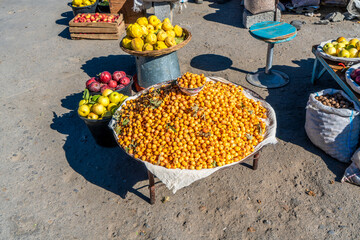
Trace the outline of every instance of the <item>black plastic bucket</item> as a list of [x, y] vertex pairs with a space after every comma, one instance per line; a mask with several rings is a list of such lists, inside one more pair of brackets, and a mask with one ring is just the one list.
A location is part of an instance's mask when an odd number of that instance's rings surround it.
[[97, 144], [103, 147], [109, 147], [107, 148], [116, 147], [117, 143], [115, 139], [112, 130], [108, 127], [109, 121], [110, 123], [111, 118], [107, 118], [99, 120], [95, 120], [89, 119], [79, 116], [84, 121], [91, 133]]
[[67, 4], [72, 8], [74, 15], [75, 16], [79, 14], [80, 13], [95, 13], [96, 11], [97, 6], [98, 4], [98, 0], [96, 0], [96, 2], [92, 5], [81, 7], [73, 7], [71, 2]]
[[106, 6], [102, 5], [99, 3], [97, 6], [97, 12], [102, 13], [110, 13], [110, 6]]

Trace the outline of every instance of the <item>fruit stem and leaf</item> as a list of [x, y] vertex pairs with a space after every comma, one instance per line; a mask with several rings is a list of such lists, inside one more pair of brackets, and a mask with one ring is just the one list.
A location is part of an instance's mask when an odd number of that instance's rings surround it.
[[175, 128], [168, 123], [167, 125], [166, 123], [166, 127], [171, 129], [172, 131], [177, 132]]
[[180, 37], [175, 37], [175, 39], [176, 45], [184, 41], [185, 39], [185, 34], [183, 33], [184, 34]]
[[90, 96], [90, 93], [88, 89], [85, 89], [83, 93], [83, 99], [88, 100], [89, 100]]
[[252, 140], [253, 136], [247, 133], [246, 136], [246, 137], [248, 140]]
[[159, 99], [149, 99], [149, 103], [150, 103], [152, 108], [154, 109], [159, 107], [162, 103], [163, 101]]
[[198, 116], [197, 115], [197, 113], [202, 110], [204, 109], [200, 108], [197, 104], [193, 104], [195, 105], [191, 107], [191, 111], [193, 111], [192, 117]]
[[123, 126], [125, 126], [131, 121], [127, 118], [125, 118], [122, 123]]
[[121, 133], [122, 127], [118, 125], [115, 129], [115, 132], [118, 134], [116, 135], [121, 135]]
[[261, 124], [257, 124], [256, 127], [258, 128], [259, 134], [259, 135], [263, 135], [264, 134], [264, 130], [261, 126]]
[[158, 157], [157, 164], [158, 165], [160, 165], [162, 153], [160, 153]]
[[216, 161], [213, 161], [212, 164], [213, 167], [216, 167], [217, 165]]

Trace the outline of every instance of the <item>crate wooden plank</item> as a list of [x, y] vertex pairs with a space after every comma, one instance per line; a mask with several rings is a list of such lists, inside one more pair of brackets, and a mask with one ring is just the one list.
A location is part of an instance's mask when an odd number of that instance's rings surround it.
[[118, 28], [119, 32], [117, 33], [94, 33], [94, 32], [85, 34], [75, 33], [70, 33], [71, 39], [78, 40], [84, 39], [103, 40], [118, 40], [125, 30], [125, 24], [123, 21]]
[[[123, 16], [124, 15], [120, 14], [118, 19], [113, 23], [103, 22], [89, 22], [79, 23], [81, 22], [75, 23], [74, 20], [73, 18], [69, 23], [69, 26], [72, 27], [106, 27], [113, 26], [115, 27], [121, 24], [123, 20]], [[119, 15], [117, 14], [105, 14], [108, 15]]]
[[117, 14], [120, 11], [127, 0], [109, 0], [110, 12], [113, 13]]
[[70, 33], [118, 33], [119, 31], [118, 27], [112, 28], [106, 28], [88, 27], [70, 27], [69, 29]]
[[132, 23], [136, 22], [137, 19], [141, 17], [145, 17], [147, 15], [146, 14], [145, 10], [138, 12], [134, 12], [132, 9], [134, 4], [134, 0], [110, 0], [110, 12], [113, 13], [119, 13], [123, 14], [124, 19], [126, 26]]

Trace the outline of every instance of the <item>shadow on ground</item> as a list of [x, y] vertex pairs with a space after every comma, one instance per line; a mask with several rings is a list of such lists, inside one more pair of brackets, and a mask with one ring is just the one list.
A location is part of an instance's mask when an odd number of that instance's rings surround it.
[[246, 74], [251, 72], [234, 67], [232, 67], [233, 62], [230, 58], [223, 56], [215, 54], [203, 54], [195, 57], [191, 60], [190, 65], [194, 68], [196, 68], [200, 70], [214, 72], [225, 71], [223, 70], [229, 69], [244, 73]]
[[108, 71], [112, 73], [116, 71], [124, 71], [129, 75], [134, 75], [136, 71], [135, 57], [131, 55], [108, 55], [110, 56], [99, 57], [93, 58], [87, 61], [86, 62], [86, 63], [82, 65], [81, 69], [91, 77], [93, 77], [97, 75], [103, 71]]
[[[314, 92], [329, 88], [339, 89], [338, 85], [327, 73], [319, 80], [317, 85], [312, 85], [310, 81], [314, 59], [310, 59], [295, 60], [292, 62], [298, 66], [277, 65], [272, 68], [281, 71], [287, 74], [290, 78], [290, 83], [282, 88], [274, 89], [268, 89], [269, 94], [265, 99], [275, 110], [277, 117], [277, 138], [287, 143], [291, 143], [302, 147], [313, 154], [321, 156], [327, 166], [336, 176], [336, 180], [340, 181], [348, 164], [344, 164], [330, 157], [324, 152], [311, 143], [307, 136], [304, 128], [305, 122], [306, 107], [309, 95]], [[191, 66], [198, 69], [206, 71], [222, 71], [228, 69], [243, 73], [249, 73], [249, 71], [232, 67], [232, 60], [224, 56], [212, 54], [205, 54], [194, 57], [191, 61]], [[256, 92], [258, 88], [253, 88]]]
[[[55, 21], [56, 24], [61, 25], [68, 26], [70, 21], [74, 18], [73, 12], [72, 11], [68, 11], [61, 14], [61, 16], [62, 18]], [[71, 39], [69, 29], [67, 26], [62, 32], [57, 35], [62, 38]]]
[[223, 4], [220, 4], [215, 1], [211, 0], [208, 2], [212, 2], [209, 6], [209, 7], [217, 9], [215, 13], [212, 13], [204, 16], [204, 20], [220, 23], [237, 27], [243, 28], [242, 19], [243, 9], [245, 9], [241, 5], [241, 1], [232, 0]]
[[296, 67], [283, 65], [274, 66], [274, 69], [286, 73], [290, 78], [290, 83], [282, 88], [274, 89], [268, 89], [269, 94], [266, 100], [275, 110], [277, 117], [277, 138], [278, 138], [285, 142], [294, 144], [302, 147], [306, 150], [321, 157], [327, 166], [336, 176], [336, 180], [340, 181], [343, 175], [347, 165], [340, 162], [332, 158], [314, 145], [312, 143], [308, 138], [304, 129], [306, 116], [306, 106], [310, 93], [322, 90], [322, 89], [331, 88], [339, 89], [339, 86], [327, 73], [319, 80], [317, 85], [312, 85], [310, 81], [311, 77], [311, 71], [314, 63], [314, 59], [310, 58], [309, 59], [293, 60], [292, 62], [297, 65]]
[[144, 164], [131, 159], [118, 147], [108, 148], [98, 146], [83, 120], [79, 118], [76, 111], [78, 103], [82, 96], [82, 93], [78, 93], [67, 96], [61, 101], [63, 107], [72, 111], [59, 116], [54, 112], [51, 128], [62, 134], [68, 135], [63, 147], [68, 162], [71, 167], [88, 181], [96, 185], [114, 193], [124, 199], [129, 191], [148, 202], [150, 199], [137, 190], [148, 185], [145, 185], [136, 190], [133, 186], [140, 181], [148, 180], [147, 172]]

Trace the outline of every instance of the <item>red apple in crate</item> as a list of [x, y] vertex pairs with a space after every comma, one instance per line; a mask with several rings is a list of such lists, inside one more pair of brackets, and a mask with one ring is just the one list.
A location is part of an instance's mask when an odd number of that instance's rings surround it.
[[122, 77], [126, 77], [126, 73], [123, 71], [115, 71], [112, 76], [112, 79], [118, 82], [119, 82]]
[[124, 88], [125, 86], [121, 84], [119, 84], [115, 89], [115, 90], [119, 90]]
[[125, 76], [126, 77], [122, 77], [120, 80], [120, 84], [125, 85], [125, 86], [129, 84], [130, 83], [130, 79], [129, 78]]
[[92, 92], [99, 92], [101, 88], [101, 87], [100, 83], [96, 82], [92, 82], [89, 86], [88, 89]]
[[107, 85], [103, 85], [100, 90], [102, 94], [106, 89], [112, 89]]
[[88, 88], [89, 87], [91, 83], [96, 82], [97, 82], [94, 76], [93, 78], [92, 78], [87, 81], [86, 82], [86, 88]]
[[355, 69], [355, 71], [354, 69], [350, 75], [350, 76], [354, 81], [356, 77], [360, 75], [360, 69]]
[[112, 88], [116, 88], [117, 86], [117, 82], [114, 80], [110, 80], [108, 84], [109, 87]]
[[112, 79], [112, 75], [107, 71], [105, 71], [101, 73], [100, 76], [100, 81], [103, 83], [107, 83]]

